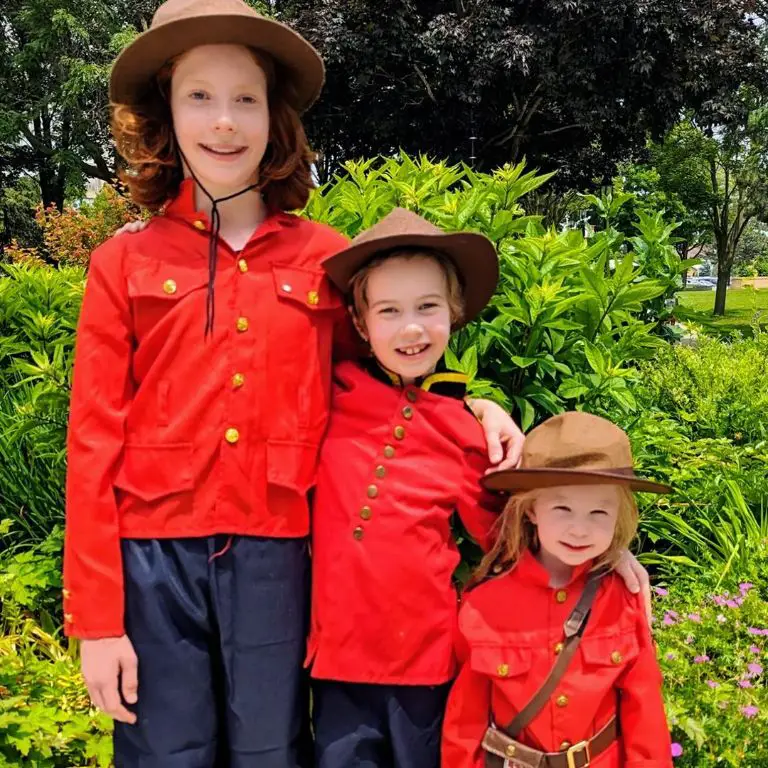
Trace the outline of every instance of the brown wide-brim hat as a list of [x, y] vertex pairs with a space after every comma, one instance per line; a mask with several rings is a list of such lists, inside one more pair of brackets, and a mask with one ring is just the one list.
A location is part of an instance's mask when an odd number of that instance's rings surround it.
[[514, 492], [569, 485], [595, 485], [616, 484], [625, 485], [635, 492], [668, 493], [672, 490], [670, 486], [639, 477], [634, 472], [630, 442], [625, 432], [608, 420], [584, 412], [567, 412], [549, 419], [531, 431], [526, 437], [519, 468], [492, 473], [484, 477], [481, 482], [489, 490]]
[[316, 101], [322, 89], [325, 73], [323, 61], [312, 45], [288, 26], [260, 15], [241, 0], [167, 0], [156, 11], [149, 29], [139, 36], [120, 53], [112, 67], [110, 81], [110, 100], [115, 103], [134, 105], [142, 103], [153, 79], [166, 62], [198, 46], [216, 44], [238, 44], [266, 52], [279, 64], [290, 85], [285, 91], [289, 104], [302, 113]]
[[441, 253], [454, 263], [462, 283], [465, 306], [464, 316], [458, 326], [464, 325], [474, 319], [488, 303], [496, 290], [499, 277], [498, 257], [492, 242], [486, 237], [478, 233], [466, 232], [447, 233], [417, 214], [402, 208], [396, 208], [376, 224], [358, 235], [346, 249], [326, 259], [322, 265], [331, 280], [344, 294], [348, 293], [351, 278], [371, 259], [392, 250], [404, 248], [424, 249]]

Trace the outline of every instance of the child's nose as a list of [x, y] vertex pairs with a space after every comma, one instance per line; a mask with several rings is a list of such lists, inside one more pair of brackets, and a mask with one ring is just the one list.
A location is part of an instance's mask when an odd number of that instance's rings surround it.
[[403, 330], [403, 334], [406, 339], [417, 339], [422, 335], [423, 329], [422, 325], [418, 323], [414, 322], [409, 322]]
[[217, 133], [232, 133], [235, 129], [235, 124], [230, 114], [227, 111], [220, 113], [215, 123], [214, 128]]

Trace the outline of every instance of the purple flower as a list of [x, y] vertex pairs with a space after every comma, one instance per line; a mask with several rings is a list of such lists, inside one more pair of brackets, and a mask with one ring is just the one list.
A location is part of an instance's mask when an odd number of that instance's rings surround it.
[[734, 602], [739, 606], [741, 606], [742, 605], [744, 601], [744, 597], [742, 596], [735, 598]]
[[686, 617], [690, 620], [696, 623], [700, 623], [701, 621], [701, 617], [699, 613], [691, 613]]
[[739, 604], [735, 601], [737, 600], [730, 599], [725, 602], [726, 606], [730, 608], [735, 609], [739, 607]]
[[751, 627], [747, 629], [748, 633], [748, 634], [753, 635], [758, 635], [756, 636], [762, 635], [762, 630], [758, 628], [752, 627]]
[[712, 598], [716, 605], [721, 606], [725, 605], [725, 599], [720, 596], [716, 595], [712, 597]]
[[688, 634], [684, 642], [689, 645], [693, 643], [694, 639], [694, 637], [692, 634]]
[[739, 585], [740, 593], [745, 594], [751, 590], [754, 586], [752, 583], [745, 582], [740, 584]]
[[663, 597], [668, 595], [668, 590], [664, 588], [656, 586], [657, 587], [653, 587], [653, 590], [658, 596]]
[[741, 711], [744, 716], [748, 718], [753, 718], [758, 714], [759, 710], [757, 706], [751, 705], [741, 707], [740, 711]]
[[705, 654], [701, 654], [703, 655], [698, 655], [694, 657], [694, 663], [699, 664], [704, 663], [710, 661], [710, 657]]
[[663, 626], [671, 626], [677, 624], [677, 614], [674, 612], [666, 612], [662, 621]]
[[760, 654], [761, 652], [760, 648], [756, 645], [752, 645], [749, 650], [753, 654]]
[[738, 686], [744, 689], [753, 687], [751, 682], [748, 680], [744, 679], [739, 681]]
[[670, 652], [666, 654], [666, 659], [672, 661], [670, 660], [674, 660], [676, 657], [676, 656], [673, 652]]
[[718, 688], [720, 684], [717, 682], [712, 680], [708, 680], [706, 683], [709, 688], [713, 689]]
[[680, 757], [683, 753], [683, 748], [679, 743], [675, 742], [671, 744], [671, 756], [674, 758]]
[[747, 668], [749, 673], [749, 677], [759, 677], [763, 673], [763, 669], [761, 665], [756, 663], [750, 663]]

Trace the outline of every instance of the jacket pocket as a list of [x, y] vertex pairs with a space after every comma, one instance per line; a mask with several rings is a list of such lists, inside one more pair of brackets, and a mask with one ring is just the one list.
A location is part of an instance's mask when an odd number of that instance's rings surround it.
[[582, 639], [580, 650], [584, 664], [601, 674], [606, 674], [613, 670], [617, 674], [623, 670], [627, 664], [636, 658], [639, 653], [639, 646], [638, 639], [634, 631], [627, 631], [622, 633], [604, 634], [595, 637], [586, 636]]
[[502, 645], [483, 645], [475, 646], [470, 649], [470, 665], [473, 670], [486, 676], [500, 681], [510, 678], [528, 674], [532, 666], [532, 648], [524, 646], [516, 646], [509, 644]]
[[315, 483], [315, 477], [320, 445], [293, 441], [269, 440], [267, 444], [267, 479], [269, 483], [293, 489], [304, 495]]
[[192, 491], [194, 484], [192, 469], [192, 443], [158, 444], [125, 444], [122, 460], [113, 483], [116, 488], [133, 495], [146, 502], [151, 502], [172, 494]]

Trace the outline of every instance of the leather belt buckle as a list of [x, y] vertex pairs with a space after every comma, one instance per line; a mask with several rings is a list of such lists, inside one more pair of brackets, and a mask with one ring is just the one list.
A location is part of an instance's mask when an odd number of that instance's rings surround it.
[[[566, 752], [566, 760], [568, 768], [588, 768], [591, 762], [591, 754], [589, 741], [582, 741], [570, 747]], [[580, 762], [583, 756], [584, 762]], [[580, 758], [577, 763], [577, 756]]]

